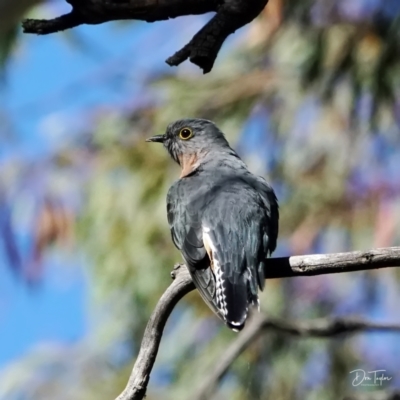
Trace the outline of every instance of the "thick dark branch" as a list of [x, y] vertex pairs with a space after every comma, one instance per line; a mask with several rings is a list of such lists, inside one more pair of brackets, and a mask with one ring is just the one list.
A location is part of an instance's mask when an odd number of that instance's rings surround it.
[[194, 400], [204, 400], [208, 399], [218, 383], [241, 353], [253, 343], [255, 338], [267, 331], [271, 330], [302, 337], [321, 337], [328, 338], [340, 335], [345, 335], [352, 334], [363, 331], [400, 332], [400, 324], [380, 324], [353, 318], [327, 318], [310, 321], [288, 322], [284, 320], [268, 317], [256, 314], [250, 320], [234, 342], [233, 341], [219, 359], [218, 363], [215, 366], [206, 376], [202, 381], [201, 385], [195, 394], [192, 398]]
[[[123, 1], [119, 0], [66, 0], [72, 7], [73, 13], [80, 16], [82, 20], [79, 24], [98, 24], [115, 20], [140, 20], [148, 22], [154, 22], [187, 15], [196, 14], [202, 14], [213, 11], [217, 11], [219, 1], [215, 0], [129, 0]], [[57, 29], [57, 18], [50, 20], [25, 20], [23, 23], [24, 32], [29, 33], [44, 34], [57, 32], [62, 29]], [[36, 23], [41, 27], [45, 23], [49, 24], [50, 28], [44, 32], [37, 30]], [[26, 21], [30, 21], [28, 27]], [[53, 27], [53, 30], [49, 29]]]
[[77, 13], [73, 11], [68, 14], [63, 15], [57, 18], [50, 20], [40, 20], [26, 19], [23, 23], [23, 28], [25, 33], [47, 34], [61, 31], [69, 29], [80, 25], [84, 23], [82, 16]]
[[193, 14], [203, 14], [209, 12], [217, 12], [215, 16], [201, 29], [185, 47], [167, 60], [168, 65], [178, 65], [187, 59], [200, 67], [206, 73], [211, 70], [220, 49], [226, 38], [240, 28], [250, 22], [263, 10], [268, 0], [123, 0], [66, 0], [72, 5], [73, 9], [71, 13], [52, 20], [37, 20], [29, 19], [24, 21], [22, 25], [25, 33], [47, 34], [57, 32], [84, 24], [97, 24], [114, 20], [124, 20], [128, 19], [152, 22]]
[[[266, 279], [316, 275], [366, 270], [400, 266], [400, 247], [370, 250], [366, 252], [354, 252], [319, 255], [296, 256], [285, 258], [273, 258], [268, 260], [265, 273]], [[148, 323], [145, 331], [140, 351], [126, 388], [116, 400], [134, 400], [143, 399], [145, 395], [149, 378], [157, 353], [166, 321], [177, 302], [186, 294], [193, 290], [194, 286], [186, 267], [180, 266], [174, 270], [175, 280], [161, 298]], [[370, 322], [348, 319], [319, 320], [306, 323], [290, 323], [255, 315], [222, 358], [217, 370], [214, 374], [218, 381], [232, 362], [263, 329], [273, 329], [300, 336], [316, 336], [325, 337], [365, 330], [398, 331], [400, 327], [396, 325], [375, 324]], [[203, 395], [199, 391], [197, 395]]]
[[264, 8], [268, 0], [260, 0], [244, 2], [240, 0], [234, 1], [225, 1], [223, 5], [219, 8], [218, 12], [193, 38], [190, 42], [166, 61], [170, 66], [176, 66], [189, 58], [191, 62], [202, 68], [204, 73], [211, 71], [221, 46], [228, 36], [246, 24], [252, 21]]

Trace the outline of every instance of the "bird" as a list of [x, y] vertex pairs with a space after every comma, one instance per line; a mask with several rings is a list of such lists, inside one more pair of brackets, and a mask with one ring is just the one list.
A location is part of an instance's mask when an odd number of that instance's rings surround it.
[[238, 332], [245, 326], [250, 306], [255, 306], [259, 309], [258, 289], [263, 290], [265, 283], [265, 262], [276, 248], [278, 233], [279, 211], [277, 198], [274, 191], [265, 179], [250, 172], [246, 165], [239, 156], [230, 146], [225, 136], [214, 122], [205, 119], [185, 118], [169, 124], [164, 134], [150, 137], [145, 141], [162, 143], [170, 155], [181, 167], [180, 178], [170, 186], [167, 196], [167, 216], [173, 243], [180, 251], [194, 283], [204, 301], [217, 316], [232, 330]]

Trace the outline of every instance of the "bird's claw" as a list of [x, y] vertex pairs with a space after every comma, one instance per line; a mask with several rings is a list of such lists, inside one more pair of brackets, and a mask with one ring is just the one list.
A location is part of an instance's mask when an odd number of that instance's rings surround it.
[[182, 264], [176, 263], [174, 266], [173, 271], [171, 271], [171, 278], [174, 279], [176, 278], [176, 272], [180, 269], [181, 265]]

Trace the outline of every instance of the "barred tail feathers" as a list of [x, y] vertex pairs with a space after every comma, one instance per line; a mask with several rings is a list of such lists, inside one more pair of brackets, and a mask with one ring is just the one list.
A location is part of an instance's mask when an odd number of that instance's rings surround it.
[[214, 234], [207, 227], [203, 227], [203, 240], [205, 248], [211, 261], [211, 266], [215, 279], [216, 284], [215, 305], [221, 313], [226, 324], [234, 331], [240, 331], [244, 327], [248, 313], [249, 304], [258, 305], [258, 296], [254, 294], [250, 287], [251, 274], [246, 271], [240, 273], [238, 266], [233, 264], [230, 260], [223, 260], [223, 254], [221, 250], [221, 246], [216, 239]]

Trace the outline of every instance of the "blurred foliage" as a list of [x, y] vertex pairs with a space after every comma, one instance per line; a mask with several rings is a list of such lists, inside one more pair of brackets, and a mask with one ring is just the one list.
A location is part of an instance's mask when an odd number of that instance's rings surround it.
[[17, 1], [11, 0], [1, 0], [0, 3], [0, 71], [4, 68], [6, 62], [16, 42], [18, 36], [19, 30], [18, 28], [21, 16], [28, 11], [31, 7], [40, 2], [40, 0], [21, 0]]
[[[400, 74], [399, 31], [400, 8], [396, 1], [271, 0], [265, 12], [251, 25], [209, 75], [200, 78], [182, 68], [175, 74], [169, 71], [144, 82], [135, 107], [99, 111], [89, 132], [81, 132], [83, 139], [52, 156], [55, 177], [73, 171], [83, 196], [74, 214], [58, 212], [59, 223], [40, 243], [39, 254], [51, 243], [62, 241], [66, 229], [76, 223], [76, 248], [85, 250], [90, 268], [94, 328], [91, 336], [71, 349], [44, 352], [39, 363], [34, 355], [6, 371], [3, 379], [10, 383], [0, 394], [0, 398], [47, 399], [111, 399], [124, 387], [148, 318], [158, 299], [170, 282], [169, 272], [180, 257], [170, 241], [165, 212], [165, 197], [169, 186], [179, 175], [178, 169], [160, 146], [146, 144], [143, 139], [165, 129], [166, 124], [181, 117], [192, 116], [212, 119], [219, 125], [253, 171], [264, 175], [276, 189], [281, 206], [281, 228], [277, 255], [342, 251], [400, 245], [400, 187], [399, 82]], [[337, 399], [353, 390], [348, 372], [356, 368], [371, 370], [384, 367], [393, 377], [392, 386], [400, 385], [398, 370], [400, 351], [398, 336], [360, 335], [346, 340], [296, 339], [269, 332], [258, 339], [234, 364], [215, 395], [215, 399]], [[268, 282], [261, 298], [262, 311], [270, 315], [296, 319], [355, 314], [370, 318], [398, 320], [399, 272], [381, 270], [338, 276], [325, 276]], [[179, 304], [167, 326], [149, 388], [148, 398], [187, 399], [235, 336], [212, 316], [195, 292]]]

